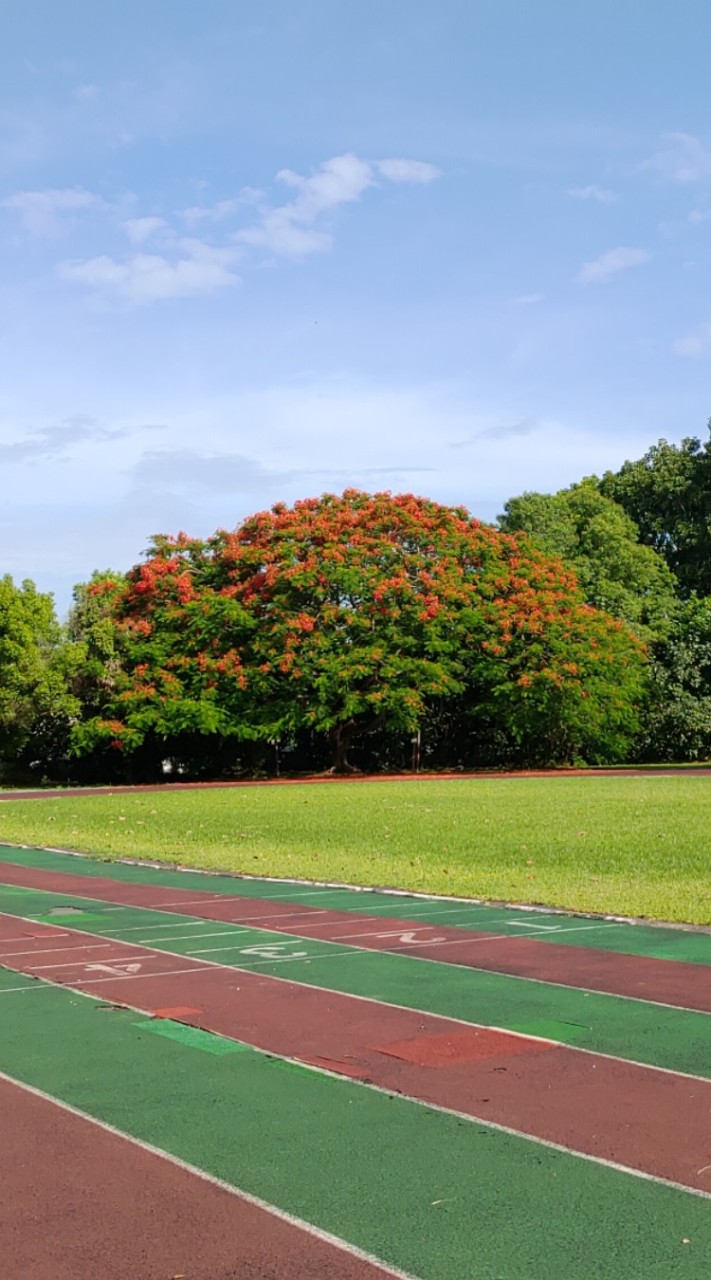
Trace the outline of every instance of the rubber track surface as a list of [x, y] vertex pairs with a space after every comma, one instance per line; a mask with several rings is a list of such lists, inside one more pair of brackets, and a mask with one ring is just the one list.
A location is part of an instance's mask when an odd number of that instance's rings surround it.
[[[698, 1117], [711, 1115], [711, 1083], [578, 1051], [565, 1046], [485, 1028], [467, 1027], [454, 1021], [314, 989], [244, 971], [232, 972], [138, 946], [118, 947], [94, 934], [82, 935], [41, 925], [26, 926], [9, 916], [0, 916], [0, 940], [4, 966], [17, 972], [69, 986], [182, 1023], [224, 1035], [269, 1051], [508, 1127], [578, 1151], [711, 1193], [711, 1170], [707, 1169], [709, 1129]], [[142, 975], [133, 977], [120, 966], [141, 965]], [[609, 1125], [611, 1099], [618, 1119]], [[114, 963], [118, 971], [112, 979], [106, 972]]]
[[391, 917], [372, 923], [373, 918], [282, 900], [277, 904], [270, 900], [177, 889], [72, 874], [0, 862], [0, 883], [95, 898], [106, 902], [160, 909], [217, 921], [258, 926], [274, 932], [334, 942], [340, 941], [366, 950], [397, 952], [456, 965], [666, 1004], [711, 1013], [711, 967], [597, 949], [523, 937], [479, 932], [457, 927]]
[[167, 1280], [180, 1276], [190, 1280], [356, 1280], [386, 1280], [387, 1271], [355, 1257], [211, 1183], [1, 1078], [2, 1141], [0, 1145], [0, 1238], [2, 1242], [2, 1273], [10, 1280]]

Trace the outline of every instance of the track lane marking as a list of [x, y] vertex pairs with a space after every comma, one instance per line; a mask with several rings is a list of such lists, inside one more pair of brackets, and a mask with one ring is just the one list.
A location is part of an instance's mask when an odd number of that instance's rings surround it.
[[[626, 994], [582, 987], [549, 979], [541, 979], [526, 975], [503, 973], [498, 976], [510, 978], [514, 981], [529, 982], [570, 991], [578, 991], [588, 995], [600, 996], [608, 998], [626, 1000], [682, 1012], [697, 1014], [708, 1017], [711, 1013], [690, 1007]], [[407, 948], [378, 949], [355, 948], [342, 952], [316, 953], [308, 958], [309, 962], [325, 954], [333, 958], [350, 955], [391, 954], [408, 954], [409, 959], [421, 962], [448, 965], [449, 961], [436, 958], [407, 953]], [[15, 920], [19, 919], [34, 926], [52, 927], [47, 922], [28, 917], [21, 916], [14, 912], [0, 912], [0, 916], [5, 915]], [[115, 904], [119, 909], [133, 910], [141, 912], [154, 910], [153, 907], [133, 906], [129, 904]], [[499, 972], [488, 969], [479, 969], [476, 965], [454, 966], [455, 968], [463, 968], [473, 973], [480, 972], [484, 973]], [[489, 941], [510, 940], [509, 935], [497, 934], [488, 939], [479, 939]], [[115, 937], [114, 941], [123, 945], [141, 945], [140, 938], [134, 943]], [[106, 906], [106, 901], [85, 896], [84, 900]], [[212, 921], [195, 918], [191, 923], [197, 925], [209, 925]], [[69, 899], [80, 896], [65, 894], [60, 891], [53, 896]], [[264, 933], [272, 933], [276, 938], [283, 935], [277, 930], [263, 930]], [[205, 949], [205, 955], [212, 951], [221, 952], [232, 948]], [[47, 893], [47, 890], [26, 889], [27, 893]], [[470, 938], [452, 940], [457, 944], [461, 941], [474, 941]], [[168, 924], [164, 927], [176, 927], [181, 923], [185, 926], [184, 922], [175, 922], [174, 925]], [[321, 941], [326, 945], [338, 945], [327, 940], [314, 940]], [[296, 943], [309, 938], [299, 939], [298, 935], [293, 935]], [[241, 966], [246, 969], [258, 967], [253, 964]], [[146, 928], [153, 929], [164, 926], [145, 925]], [[87, 930], [84, 936], [102, 937], [102, 935], [90, 935]], [[283, 963], [291, 958], [283, 957], [279, 961]], [[62, 933], [66, 933], [68, 926], [65, 925]], [[202, 954], [197, 948], [195, 954]], [[16, 886], [4, 886], [11, 889]], [[202, 933], [201, 938], [208, 936]], [[224, 966], [233, 968], [238, 966]], [[232, 928], [240, 928], [236, 925]], [[194, 954], [188, 951], [188, 955]]]
[[[697, 1081], [703, 1084], [709, 1084], [709, 1077], [640, 1061], [635, 1059], [556, 1041], [526, 1033], [513, 1031], [509, 1028], [467, 1020], [456, 1016], [434, 1013], [430, 1010], [349, 992], [343, 992], [315, 983], [302, 983], [270, 973], [264, 976], [270, 981], [287, 983], [293, 988], [302, 986], [325, 993], [405, 1011], [414, 1012], [449, 1023], [456, 1023], [465, 1027], [496, 1031], [568, 1049], [573, 1052], [629, 1064], [646, 1070]], [[259, 962], [248, 965], [238, 965], [224, 964], [218, 961], [194, 959], [192, 967], [188, 968], [104, 978], [84, 980], [84, 985], [97, 985], [108, 982], [137, 981], [145, 978], [170, 977], [199, 972], [222, 971], [233, 974], [248, 973], [266, 963], [276, 963], [272, 961]], [[76, 985], [77, 979], [60, 985], [82, 993], [81, 988]], [[414, 956], [412, 958], [428, 963], [444, 964], [448, 963]], [[343, 955], [364, 954], [374, 954], [363, 950], [339, 953]], [[119, 945], [132, 946], [140, 945], [116, 940]], [[161, 956], [176, 953], [156, 951], [154, 955]], [[96, 935], [78, 933], [79, 938]], [[38, 976], [36, 981], [45, 982], [49, 980]], [[322, 957], [309, 957], [309, 962]], [[0, 918], [8, 913], [0, 912]], [[675, 1009], [679, 1006], [664, 1006]], [[535, 983], [541, 980], [529, 979]], [[693, 1014], [699, 1011], [687, 1010]], [[12, 966], [4, 966], [9, 970]]]
[[[548, 979], [537, 978], [520, 974], [512, 974], [499, 972], [500, 977], [509, 978], [516, 982], [530, 982], [538, 985], [559, 988], [565, 991], [578, 991], [588, 995], [600, 996], [605, 998], [624, 1000], [689, 1013], [697, 1014], [704, 1017], [711, 1017], [709, 1011], [647, 998], [597, 989], [592, 989]], [[406, 948], [372, 949], [353, 947], [352, 949], [340, 952], [316, 953], [307, 958], [311, 961], [324, 955], [335, 958], [348, 955], [397, 954], [407, 954], [409, 959], [424, 963], [449, 965], [448, 960], [414, 954]], [[15, 912], [4, 912], [0, 910], [0, 916], [4, 915], [16, 920], [20, 919], [34, 926], [54, 927], [43, 921], [19, 915]], [[498, 973], [499, 971], [487, 969], [480, 969], [473, 965], [455, 966], [458, 969], [464, 969], [473, 973]], [[156, 908], [120, 904], [115, 904], [118, 908], [131, 911], [148, 912]], [[509, 935], [497, 934], [479, 941], [511, 941]], [[133, 942], [116, 937], [113, 940], [122, 945], [141, 945], [140, 938]], [[84, 895], [84, 900], [106, 906], [105, 899], [97, 899]], [[196, 918], [190, 923], [197, 925], [208, 925], [215, 922]], [[67, 894], [60, 891], [52, 896], [63, 898], [75, 898], [81, 896]], [[275, 938], [283, 936], [279, 930], [263, 930], [264, 934], [271, 933]], [[213, 951], [220, 952], [236, 948], [205, 949], [205, 955]], [[338, 945], [335, 941], [313, 939], [329, 946]], [[464, 941], [472, 942], [476, 940], [468, 938], [451, 940], [454, 945]], [[309, 940], [307, 936], [301, 938], [297, 935], [292, 935], [296, 943]], [[26, 889], [30, 893], [46, 893], [51, 892], [46, 890]], [[181, 923], [185, 926], [185, 922], [176, 922], [172, 925], [168, 924], [164, 927], [176, 927]], [[106, 935], [91, 934], [85, 930], [85, 936], [101, 937]], [[164, 926], [145, 925], [146, 928], [153, 929]], [[291, 958], [281, 957], [281, 963], [285, 962]], [[247, 969], [256, 967], [255, 965], [241, 966]], [[63, 932], [70, 926], [64, 925]], [[17, 886], [3, 886], [12, 889]], [[197, 948], [195, 954], [202, 954]], [[240, 928], [237, 924], [232, 928]], [[201, 939], [208, 935], [202, 934]], [[238, 966], [224, 966], [233, 968]], [[194, 953], [188, 952], [188, 956]]]
[[[276, 1053], [241, 1040], [257, 1055], [280, 1060], [304, 1068], [311, 1072], [379, 1094], [404, 1100], [419, 1108], [424, 1108], [459, 1119], [468, 1124], [475, 1124], [549, 1149], [647, 1181], [711, 1201], [711, 1192], [640, 1170], [596, 1155], [590, 1154], [500, 1123], [435, 1102], [404, 1093], [396, 1092], [383, 1086], [357, 1078], [348, 1078], [323, 1066], [298, 1057]], [[154, 1150], [150, 1145], [109, 1125], [87, 1113], [82, 1112], [72, 1106], [7, 1074], [0, 1070], [0, 1078], [19, 1085], [88, 1119], [118, 1134], [149, 1149]], [[121, 1006], [150, 1018], [155, 1017], [153, 1013], [133, 1004]], [[507, 1032], [515, 1035], [557, 1047], [557, 1043], [542, 1038]], [[182, 1165], [183, 1161], [156, 1147], [155, 1152]], [[67, 990], [60, 985], [41, 978], [50, 990]], [[72, 988], [78, 994], [90, 1000], [99, 999], [91, 993]], [[404, 1280], [419, 1280], [414, 1277], [395, 1271], [393, 1276], [404, 1276]], [[230, 1184], [224, 1184], [240, 1195], [248, 1195]], [[201, 1175], [211, 1180], [213, 1176], [198, 1170]], [[222, 1033], [213, 1033], [228, 1039], [235, 1039]], [[388, 1002], [370, 1001], [377, 1004]], [[484, 1028], [495, 1030], [503, 1030], [498, 1028]], [[185, 1166], [191, 1170], [194, 1166]], [[681, 1075], [686, 1073], [670, 1073]]]
[[144, 1140], [124, 1132], [111, 1124], [5, 1072], [0, 1071], [1, 1079], [91, 1124], [120, 1139], [164, 1160], [207, 1183], [270, 1214], [274, 1217], [339, 1250], [378, 1269], [393, 1280], [419, 1280], [417, 1276], [392, 1266], [370, 1253], [230, 1183]]

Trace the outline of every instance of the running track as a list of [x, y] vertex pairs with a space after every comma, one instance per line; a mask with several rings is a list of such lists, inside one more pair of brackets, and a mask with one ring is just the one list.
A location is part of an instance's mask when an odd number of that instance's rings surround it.
[[708, 1280], [711, 1264], [711, 934], [423, 898], [98, 863], [66, 854], [0, 846], [0, 1246], [5, 1272], [15, 1280], [118, 1280], [130, 1274], [144, 1280], [361, 1280], [389, 1276], [434, 1280]]

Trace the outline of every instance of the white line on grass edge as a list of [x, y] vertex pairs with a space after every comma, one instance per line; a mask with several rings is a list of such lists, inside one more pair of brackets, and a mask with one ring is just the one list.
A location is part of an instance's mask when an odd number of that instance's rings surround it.
[[215, 868], [195, 868], [165, 861], [131, 858], [102, 859], [97, 855], [61, 847], [17, 844], [3, 840], [0, 844], [5, 847], [61, 854], [108, 867], [115, 864], [156, 870], [248, 881], [300, 886], [320, 891], [328, 889], [347, 890], [358, 893], [419, 899], [429, 901], [450, 901], [465, 906], [470, 905], [557, 916], [572, 916], [615, 923], [686, 932], [711, 934], [711, 926], [694, 925], [681, 922], [648, 920], [644, 918], [582, 911], [538, 904], [513, 903], [498, 899], [470, 898], [380, 886], [366, 886], [334, 881], [322, 881], [283, 877], [270, 877]]

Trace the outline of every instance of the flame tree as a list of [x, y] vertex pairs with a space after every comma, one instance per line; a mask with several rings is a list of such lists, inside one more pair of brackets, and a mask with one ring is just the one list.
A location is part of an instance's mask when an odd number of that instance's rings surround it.
[[182, 743], [204, 751], [208, 742], [278, 741], [302, 735], [328, 743], [332, 770], [347, 770], [350, 744], [374, 730], [402, 740], [432, 723], [443, 707], [472, 726], [491, 724], [521, 763], [622, 759], [637, 726], [636, 710], [645, 682], [645, 650], [625, 625], [585, 603], [573, 573], [518, 534], [505, 534], [472, 518], [467, 511], [413, 496], [347, 490], [342, 496], [326, 495], [261, 512], [206, 540], [156, 536], [145, 559], [121, 582], [99, 575], [85, 590], [113, 629], [120, 670], [101, 706], [74, 731], [79, 754], [104, 746], [128, 756], [152, 743], [165, 756]]

